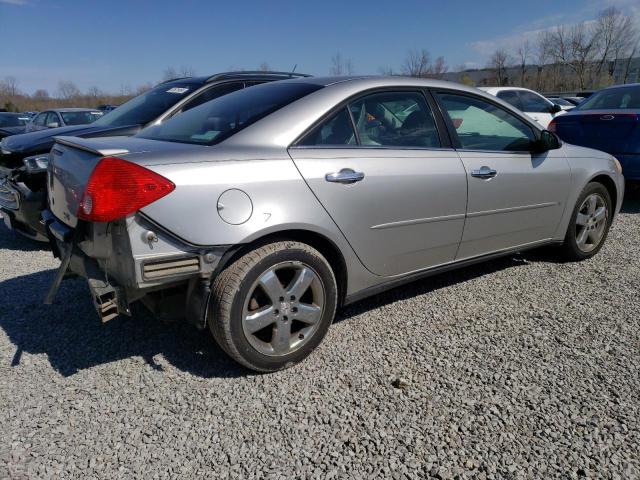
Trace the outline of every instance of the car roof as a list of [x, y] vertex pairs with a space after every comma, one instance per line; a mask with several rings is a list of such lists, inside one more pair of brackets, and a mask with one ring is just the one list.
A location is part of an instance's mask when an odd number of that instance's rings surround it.
[[477, 87], [481, 90], [491, 93], [497, 93], [497, 92], [513, 90], [526, 91], [537, 93], [539, 93], [533, 90], [521, 87]]
[[593, 93], [597, 93], [599, 91], [616, 89], [623, 88], [631, 88], [636, 87], [636, 88], [640, 87], [640, 83], [633, 83], [629, 84], [622, 84], [606, 87]]
[[159, 85], [164, 85], [176, 83], [185, 84], [202, 85], [219, 81], [236, 80], [275, 80], [297, 78], [307, 78], [311, 75], [292, 72], [268, 71], [229, 71], [206, 76], [198, 76], [174, 78], [160, 83]]
[[304, 83], [327, 87], [340, 84], [347, 84], [351, 86], [355, 86], [361, 89], [384, 87], [408, 87], [431, 88], [454, 88], [458, 90], [465, 90], [471, 92], [478, 93], [478, 89], [453, 82], [442, 80], [404, 76], [354, 76], [313, 77], [298, 79], [285, 80], [282, 82], [293, 83]]
[[81, 112], [94, 111], [98, 111], [98, 109], [92, 108], [55, 108], [53, 109], [46, 110], [60, 113], [73, 112]]

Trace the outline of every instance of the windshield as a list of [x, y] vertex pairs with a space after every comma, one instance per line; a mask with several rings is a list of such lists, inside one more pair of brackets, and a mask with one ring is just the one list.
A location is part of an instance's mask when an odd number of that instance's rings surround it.
[[604, 109], [608, 110], [627, 109], [640, 109], [640, 86], [626, 87], [608, 89], [597, 92], [581, 103], [575, 110], [589, 110]]
[[133, 125], [144, 125], [154, 120], [192, 92], [201, 86], [191, 83], [171, 83], [161, 85], [138, 96], [106, 114], [94, 124], [96, 125], [110, 127], [115, 127]]
[[28, 118], [23, 115], [7, 113], [0, 113], [0, 127], [10, 127], [23, 126], [28, 122]]
[[155, 125], [142, 130], [137, 136], [149, 139], [207, 145], [212, 145], [220, 142], [260, 119], [293, 102], [321, 88], [317, 85], [300, 83], [275, 82], [245, 89], [223, 96], [203, 104], [175, 117], [160, 125]]
[[92, 123], [98, 119], [103, 116], [103, 112], [97, 111], [77, 111], [73, 112], [60, 112], [60, 113], [65, 124], [69, 126], [74, 125], [80, 125]]

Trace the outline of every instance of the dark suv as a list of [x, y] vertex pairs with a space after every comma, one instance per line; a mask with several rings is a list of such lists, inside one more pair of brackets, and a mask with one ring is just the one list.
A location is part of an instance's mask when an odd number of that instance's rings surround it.
[[169, 80], [136, 97], [89, 125], [55, 128], [8, 137], [0, 143], [0, 209], [8, 227], [32, 239], [47, 241], [45, 228], [39, 215], [46, 206], [46, 172], [50, 150], [54, 143], [54, 136], [96, 137], [113, 136], [131, 136], [150, 124], [158, 124], [169, 118], [213, 99], [240, 89], [267, 82], [308, 75], [283, 72], [259, 72], [244, 71], [221, 73], [206, 77], [192, 77]]

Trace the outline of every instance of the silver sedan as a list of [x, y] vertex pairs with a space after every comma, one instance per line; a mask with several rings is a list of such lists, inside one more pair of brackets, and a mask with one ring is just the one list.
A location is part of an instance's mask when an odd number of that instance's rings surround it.
[[606, 153], [565, 144], [508, 104], [479, 90], [445, 82], [407, 78], [299, 78], [252, 87], [208, 102], [160, 125], [149, 127], [133, 138], [58, 138], [49, 162], [49, 210], [44, 213], [54, 250], [63, 262], [47, 297], [50, 302], [68, 269], [87, 278], [99, 314], [105, 322], [119, 314], [130, 314], [130, 303], [140, 300], [158, 315], [181, 315], [201, 329], [209, 328], [222, 348], [239, 363], [259, 371], [275, 371], [304, 359], [321, 342], [333, 320], [337, 308], [392, 287], [450, 269], [544, 245], [558, 245], [558, 254], [569, 260], [584, 260], [598, 253], [623, 199], [624, 183], [619, 163]]

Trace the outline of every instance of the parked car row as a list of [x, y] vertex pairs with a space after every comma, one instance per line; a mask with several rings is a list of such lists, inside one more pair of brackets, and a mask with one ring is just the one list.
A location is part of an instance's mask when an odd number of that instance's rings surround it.
[[487, 92], [447, 82], [401, 77], [358, 77], [322, 78], [277, 73], [245, 72], [170, 81], [134, 99], [85, 128], [69, 127], [5, 138], [1, 144], [4, 164], [16, 167], [0, 187], [0, 202], [7, 224], [35, 236], [47, 237], [61, 264], [45, 300], [52, 303], [62, 279], [70, 272], [85, 278], [102, 321], [131, 313], [130, 305], [139, 300], [159, 316], [179, 314], [200, 329], [208, 328], [227, 354], [250, 369], [265, 372], [286, 368], [307, 357], [323, 339], [339, 307], [409, 281], [530, 248], [553, 244], [569, 261], [589, 258], [598, 252], [622, 203], [625, 185], [619, 161], [607, 153], [566, 144], [529, 114], [564, 115], [541, 96], [547, 112], [537, 112], [526, 91], [517, 90], [516, 97], [528, 114], [499, 98], [501, 91]]
[[19, 113], [0, 112], [0, 139], [9, 136], [26, 132], [25, 128], [29, 120], [29, 118], [23, 114]]

